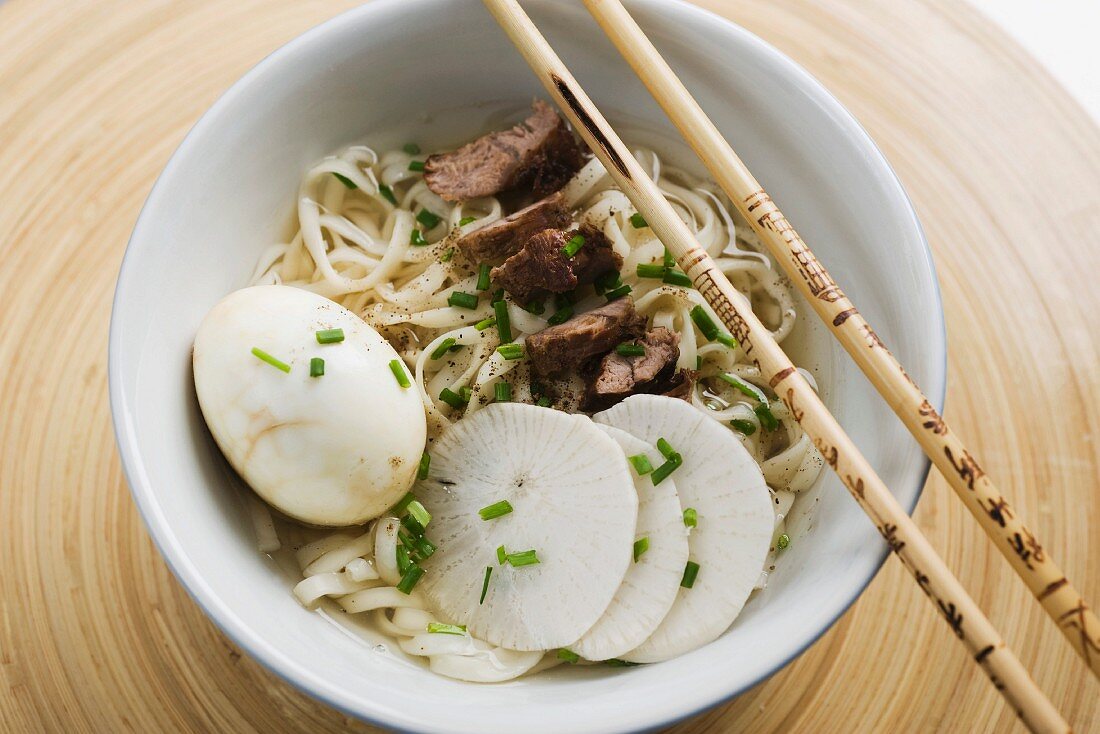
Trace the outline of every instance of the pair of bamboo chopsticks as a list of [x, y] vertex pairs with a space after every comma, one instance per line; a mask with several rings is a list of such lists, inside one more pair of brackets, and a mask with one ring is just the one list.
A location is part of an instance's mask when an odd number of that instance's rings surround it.
[[[577, 130], [733, 334], [828, 462], [974, 657], [1032, 731], [1067, 732], [1070, 728], [1038, 687], [811, 388], [686, 227], [515, 0], [484, 0], [486, 5]], [[914, 435], [1009, 561], [1095, 672], [1100, 668], [1100, 623], [978, 465], [825, 270], [617, 0], [584, 0], [590, 11], [683, 134], [801, 292]]]

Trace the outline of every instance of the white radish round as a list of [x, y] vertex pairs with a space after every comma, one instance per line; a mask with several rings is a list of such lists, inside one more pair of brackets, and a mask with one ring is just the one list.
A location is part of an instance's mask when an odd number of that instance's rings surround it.
[[[510, 650], [531, 651], [563, 647], [579, 639], [604, 613], [631, 564], [638, 503], [628, 462], [617, 444], [586, 417], [518, 403], [494, 404], [452, 425], [431, 448], [431, 476], [413, 490], [432, 516], [427, 531], [439, 550], [423, 563], [426, 572], [419, 586], [444, 618], [466, 625], [474, 636]], [[502, 545], [508, 553], [535, 550], [539, 564], [517, 566], [498, 563], [497, 550]], [[478, 510], [508, 500], [514, 511], [496, 519], [482, 520]], [[486, 568], [493, 568], [483, 604], [480, 600]]]
[[698, 523], [689, 536], [690, 559], [700, 566], [692, 588], [681, 588], [672, 608], [651, 637], [621, 658], [634, 662], [656, 662], [672, 658], [713, 641], [727, 629], [739, 613], [758, 580], [769, 548], [775, 520], [770, 495], [758, 466], [734, 434], [680, 399], [638, 394], [595, 416], [596, 421], [618, 427], [650, 443], [663, 438], [682, 456], [683, 464], [672, 473], [683, 507], [695, 509]]
[[[639, 504], [635, 541], [644, 538], [649, 545], [629, 568], [611, 604], [597, 623], [568, 649], [589, 660], [603, 660], [620, 657], [638, 646], [651, 636], [675, 602], [688, 556], [688, 537], [674, 480], [670, 478], [655, 486], [647, 474], [640, 476], [634, 471], [634, 482]], [[626, 456], [645, 455], [654, 467], [662, 463], [663, 457], [654, 446], [622, 430], [608, 426], [599, 426], [614, 439]]]

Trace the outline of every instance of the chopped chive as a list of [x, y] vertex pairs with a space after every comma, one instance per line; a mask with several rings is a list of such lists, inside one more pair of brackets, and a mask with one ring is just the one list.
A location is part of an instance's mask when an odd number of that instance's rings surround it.
[[354, 182], [346, 177], [338, 173], [333, 172], [333, 176], [336, 178], [346, 187], [350, 190], [354, 190], [358, 189], [358, 185]]
[[485, 291], [489, 289], [490, 285], [490, 265], [484, 263], [479, 266], [478, 277], [475, 287], [477, 291]]
[[648, 537], [642, 537], [634, 542], [633, 547], [633, 559], [636, 564], [639, 559], [649, 548], [649, 541]]
[[542, 301], [533, 301], [521, 307], [524, 309], [524, 310], [535, 315], [542, 315], [545, 311], [545, 303]]
[[645, 475], [654, 471], [654, 468], [648, 457], [644, 453], [628, 457], [628, 458], [638, 475]]
[[509, 564], [516, 568], [531, 565], [539, 564], [540, 562], [536, 554], [536, 550], [533, 549], [529, 550], [507, 554], [506, 559]]
[[565, 305], [557, 310], [548, 320], [548, 324], [553, 325], [559, 325], [569, 320], [573, 315], [573, 310], [571, 305]]
[[403, 150], [410, 155], [418, 155], [421, 151], [420, 147], [415, 143], [409, 142], [411, 143], [407, 143], [403, 146]]
[[411, 492], [407, 492], [388, 512], [389, 515], [399, 516], [405, 513], [408, 506], [415, 498]]
[[663, 255], [663, 261], [666, 268], [671, 269], [676, 266], [676, 260], [668, 249], [669, 248], [665, 247]]
[[475, 324], [475, 329], [479, 331], [483, 331], [495, 325], [497, 320], [493, 317], [489, 317], [480, 321]]
[[623, 660], [621, 659], [613, 658], [603, 661], [610, 667], [618, 668], [629, 667], [633, 667], [640, 664]]
[[511, 329], [510, 320], [507, 304], [504, 300], [498, 300], [493, 305], [499, 337], [502, 342], [507, 343], [512, 342], [513, 336]]
[[555, 306], [560, 309], [568, 305], [573, 305], [576, 301], [576, 291], [574, 290], [555, 294]]
[[691, 279], [683, 272], [676, 270], [668, 269], [664, 275], [663, 280], [664, 283], [690, 288], [694, 285]]
[[506, 360], [514, 360], [522, 358], [524, 355], [524, 347], [522, 344], [510, 343], [499, 346], [496, 351]]
[[764, 403], [755, 407], [754, 412], [760, 420], [762, 428], [769, 431], [773, 431], [777, 429], [779, 424], [777, 419], [772, 412], [768, 404]]
[[443, 388], [438, 397], [441, 400], [453, 408], [458, 409], [465, 407], [467, 401], [463, 400], [460, 395], [448, 388]]
[[402, 363], [398, 358], [390, 361], [389, 366], [391, 371], [394, 375], [398, 383], [401, 387], [406, 389], [411, 387], [411, 383], [407, 375]]
[[536, 406], [547, 408], [551, 406], [552, 402], [549, 397], [543, 396], [536, 401]]
[[419, 501], [415, 500], [408, 504], [407, 510], [410, 516], [417, 521], [422, 528], [426, 528], [431, 520], [431, 515]]
[[454, 248], [449, 248], [443, 252], [440, 257], [440, 262], [444, 263], [448, 262], [453, 258], [454, 252]]
[[414, 563], [408, 569], [403, 575], [396, 587], [398, 591], [407, 595], [411, 593], [413, 589], [424, 573], [424, 569]]
[[449, 348], [449, 351], [454, 352], [461, 350], [466, 345], [460, 344], [455, 344]]
[[708, 341], [713, 341], [717, 336], [719, 331], [718, 327], [710, 316], [701, 305], [696, 305], [691, 309], [690, 314], [693, 321], [700, 331]]
[[[417, 538], [423, 535], [425, 529], [418, 520], [411, 514], [406, 514], [400, 521], [402, 526], [411, 534], [412, 538]], [[412, 552], [416, 550], [416, 544], [414, 540], [410, 539], [406, 544]], [[414, 503], [410, 503], [410, 509]]]
[[494, 385], [494, 394], [496, 402], [509, 402], [512, 398], [512, 387], [510, 383], [504, 381], [500, 381]]
[[644, 345], [633, 343], [623, 343], [616, 346], [615, 351], [618, 354], [624, 356], [644, 356], [646, 353], [646, 349]]
[[417, 475], [417, 480], [423, 480], [428, 479], [431, 459], [430, 455], [427, 452], [423, 452], [418, 466]]
[[677, 452], [665, 438], [662, 437], [657, 439], [656, 445], [661, 454], [667, 459], [671, 459]]
[[629, 285], [624, 284], [620, 286], [604, 293], [605, 296], [608, 302], [611, 302], [630, 293], [632, 290]]
[[478, 304], [478, 298], [476, 295], [460, 291], [453, 291], [448, 298], [448, 305], [455, 307], [469, 309], [476, 309]]
[[464, 226], [477, 220], [477, 217], [470, 216], [466, 216], [461, 218], [458, 223], [460, 227], [464, 227]]
[[675, 458], [670, 458], [665, 462], [654, 470], [651, 475], [651, 482], [656, 486], [666, 479], [673, 472], [682, 465], [682, 459], [679, 454], [675, 454]]
[[423, 172], [425, 169], [425, 162], [417, 160], [411, 160], [408, 165], [408, 170], [415, 172]]
[[421, 559], [425, 559], [431, 556], [438, 548], [429, 540], [425, 537], [420, 537], [418, 543], [418, 552]]
[[648, 224], [645, 219], [641, 214], [636, 212], [637, 213], [632, 214], [630, 218], [631, 225], [636, 229], [648, 227]]
[[457, 625], [434, 622], [429, 622], [426, 627], [427, 633], [462, 635], [466, 634], [466, 625]]
[[697, 511], [693, 508], [686, 508], [683, 513], [683, 522], [686, 527], [692, 528], [697, 527]]
[[636, 270], [638, 278], [645, 278], [664, 279], [668, 271], [663, 265], [657, 264], [639, 264]]
[[756, 424], [749, 420], [739, 419], [730, 420], [730, 425], [745, 436], [749, 436], [756, 432]]
[[699, 564], [689, 560], [686, 564], [680, 586], [684, 588], [692, 588], [696, 579], [700, 568]]
[[479, 601], [479, 605], [483, 604], [487, 593], [489, 583], [493, 569], [491, 566], [486, 566], [482, 588]]
[[740, 346], [738, 341], [730, 334], [724, 332], [717, 334], [716, 341], [732, 349]]
[[507, 554], [504, 545], [500, 545], [496, 550], [496, 556], [498, 561], [498, 565], [503, 565], [507, 560]]
[[319, 377], [325, 375], [325, 363], [323, 359], [318, 357], [313, 357], [310, 361], [310, 377]]
[[397, 205], [397, 200], [391, 188], [385, 184], [379, 184], [378, 188], [379, 194], [393, 205]]
[[565, 258], [573, 258], [585, 243], [585, 238], [581, 235], [578, 234], [569, 239], [565, 246], [562, 248], [562, 252]]
[[720, 373], [718, 377], [745, 395], [756, 400], [766, 406], [769, 400], [763, 390], [751, 383], [731, 373]]
[[341, 328], [318, 330], [315, 335], [318, 343], [325, 344], [339, 343], [344, 341], [345, 336], [343, 331]]
[[252, 354], [264, 362], [288, 374], [291, 370], [291, 366], [283, 362], [257, 347], [252, 347], [251, 352]]
[[556, 653], [556, 658], [570, 664], [574, 664], [580, 660], [580, 656], [576, 653], [566, 648], [559, 648]]
[[487, 521], [498, 518], [513, 512], [513, 506], [506, 500], [502, 500], [480, 509], [479, 514], [482, 519]]
[[456, 339], [453, 337], [447, 337], [431, 352], [430, 357], [433, 360], [437, 360], [443, 357], [450, 349], [450, 348], [456, 344]]
[[596, 278], [593, 284], [597, 294], [604, 295], [607, 291], [622, 285], [621, 274], [617, 271], [611, 271]]
[[701, 370], [702, 366], [702, 357], [701, 355], [697, 355], [696, 360], [696, 371]]
[[779, 536], [776, 544], [778, 549], [782, 550], [787, 548], [790, 544], [790, 539], [788, 534], [784, 533]]
[[416, 220], [425, 226], [429, 231], [438, 225], [442, 218], [423, 207], [416, 216]]
[[396, 560], [399, 574], [404, 575], [409, 569], [412, 564], [407, 550], [404, 545], [396, 545]]
[[459, 394], [464, 403], [468, 403], [472, 396], [472, 390], [469, 386], [464, 386], [460, 388]]
[[410, 245], [415, 246], [426, 246], [428, 243], [420, 229], [414, 227], [410, 234]]
[[505, 292], [503, 288], [498, 288], [492, 295], [490, 301], [491, 303], [495, 303], [504, 299], [504, 294]]

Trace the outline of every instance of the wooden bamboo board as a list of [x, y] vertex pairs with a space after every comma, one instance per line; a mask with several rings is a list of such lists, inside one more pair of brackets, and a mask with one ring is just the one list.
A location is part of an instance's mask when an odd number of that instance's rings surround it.
[[[369, 731], [292, 689], [243, 654], [219, 633], [171, 576], [141, 525], [122, 476], [111, 430], [106, 388], [106, 338], [113, 284], [129, 232], [153, 180], [189, 127], [219, 94], [259, 59], [294, 35], [354, 4], [345, 0], [9, 0], [0, 11], [0, 443], [0, 731]], [[743, 24], [806, 66], [856, 114], [896, 168], [926, 227], [943, 287], [950, 346], [948, 417], [1089, 600], [1100, 601], [1100, 327], [1100, 288], [1100, 131], [1041, 68], [978, 15], [951, 0], [704, 0], [704, 5]], [[1015, 720], [895, 561], [891, 559], [858, 602], [818, 643], [780, 673], [739, 698], [673, 729], [680, 734], [727, 731], [1008, 731]], [[940, 479], [933, 476], [916, 513], [919, 524], [1064, 715], [1081, 731], [1100, 731], [1100, 688]]]

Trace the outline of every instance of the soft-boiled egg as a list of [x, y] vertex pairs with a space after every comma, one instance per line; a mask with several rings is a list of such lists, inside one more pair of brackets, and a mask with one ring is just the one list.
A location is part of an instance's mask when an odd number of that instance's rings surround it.
[[352, 312], [319, 295], [288, 286], [258, 286], [235, 291], [214, 306], [201, 323], [194, 343], [193, 368], [199, 403], [213, 437], [231, 464], [259, 496], [288, 516], [316, 525], [343, 526], [362, 523], [379, 515], [401, 498], [413, 483], [426, 439], [426, 419], [421, 397], [410, 376], [395, 350], [372, 328]]

